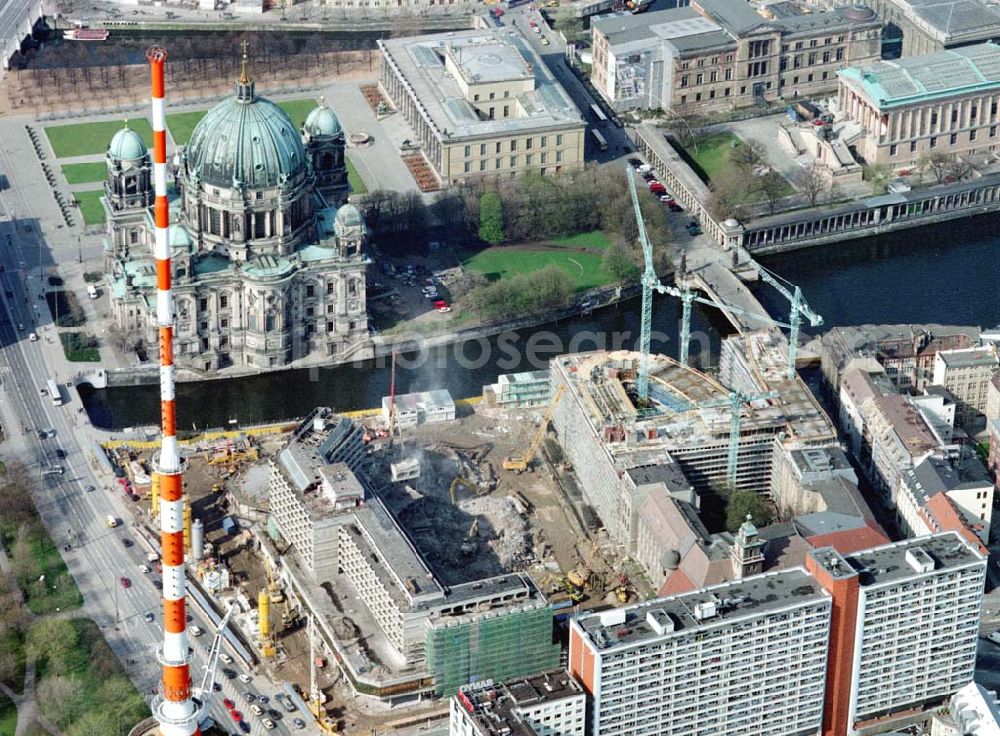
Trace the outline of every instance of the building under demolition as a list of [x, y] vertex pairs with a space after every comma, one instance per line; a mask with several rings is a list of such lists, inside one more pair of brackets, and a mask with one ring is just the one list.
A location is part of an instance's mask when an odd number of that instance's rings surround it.
[[449, 695], [468, 682], [521, 677], [558, 666], [561, 648], [552, 639], [552, 613], [545, 598], [527, 576], [515, 573], [449, 586], [442, 584], [395, 515], [380, 498], [374, 484], [365, 476], [361, 429], [345, 419], [334, 419], [328, 410], [317, 410], [296, 429], [287, 445], [270, 461], [271, 533], [280, 554], [282, 574], [300, 605], [309, 611], [325, 641], [356, 690], [388, 699], [406, 698], [425, 693]]

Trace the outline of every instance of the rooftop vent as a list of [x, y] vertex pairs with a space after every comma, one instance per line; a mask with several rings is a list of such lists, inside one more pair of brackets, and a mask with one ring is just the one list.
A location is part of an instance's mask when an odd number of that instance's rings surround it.
[[699, 602], [694, 609], [694, 617], [700, 621], [712, 618], [718, 615], [717, 603], [713, 600]]
[[906, 551], [905, 558], [907, 563], [918, 573], [926, 573], [935, 570], [935, 563], [932, 557], [923, 549], [919, 547], [912, 547]]
[[673, 620], [666, 611], [660, 608], [655, 608], [648, 611], [646, 615], [646, 622], [656, 634], [660, 635], [674, 631], [675, 626]]

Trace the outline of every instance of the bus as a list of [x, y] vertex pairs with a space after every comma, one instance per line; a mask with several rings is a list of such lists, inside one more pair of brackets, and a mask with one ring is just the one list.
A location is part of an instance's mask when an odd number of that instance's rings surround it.
[[591, 129], [591, 133], [596, 142], [598, 148], [602, 151], [608, 150], [608, 144], [605, 138], [599, 131], [595, 129]]
[[607, 118], [603, 111], [599, 105], [595, 103], [596, 104], [591, 104], [590, 108], [592, 112], [599, 122], [606, 122]]
[[48, 379], [46, 385], [51, 399], [54, 406], [59, 406], [63, 403], [59, 385], [52, 379]]

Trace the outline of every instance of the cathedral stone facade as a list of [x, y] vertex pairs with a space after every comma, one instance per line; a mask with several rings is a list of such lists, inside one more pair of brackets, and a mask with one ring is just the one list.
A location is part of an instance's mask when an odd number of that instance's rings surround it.
[[[175, 316], [175, 361], [179, 367], [208, 372], [233, 367], [252, 371], [279, 368], [305, 358], [335, 362], [370, 354], [366, 309], [367, 228], [358, 209], [346, 202], [348, 193], [343, 132], [334, 113], [323, 104], [311, 112], [300, 132], [280, 107], [256, 94], [245, 57], [235, 96], [218, 104], [197, 125], [188, 144], [174, 155], [174, 186], [171, 192], [169, 241], [172, 257]], [[149, 349], [156, 350], [155, 307], [156, 280], [153, 253], [153, 188], [150, 157], [140, 136], [126, 127], [115, 135], [108, 149], [104, 204], [108, 226], [104, 260], [110, 279], [112, 308], [119, 328], [142, 334]]]

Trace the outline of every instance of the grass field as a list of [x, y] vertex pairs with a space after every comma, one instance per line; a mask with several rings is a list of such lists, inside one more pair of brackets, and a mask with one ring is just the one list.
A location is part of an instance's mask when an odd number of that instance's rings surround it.
[[[206, 110], [167, 114], [166, 123], [175, 144], [180, 145], [185, 145], [189, 142], [194, 129], [207, 112]], [[311, 99], [281, 101], [277, 103], [290, 117], [297, 130], [302, 126], [308, 113], [317, 105], [316, 101]]]
[[740, 142], [739, 137], [731, 133], [723, 132], [697, 136], [683, 148], [683, 155], [693, 167], [698, 175], [706, 182], [721, 173], [727, 163], [729, 151]]
[[92, 335], [84, 333], [72, 332], [68, 333], [61, 333], [59, 337], [67, 360], [74, 362], [100, 362], [100, 356], [96, 338]]
[[602, 250], [607, 248], [611, 245], [611, 241], [605, 233], [598, 230], [589, 232], [579, 233], [571, 236], [567, 236], [546, 241], [551, 244], [559, 246], [577, 248], [584, 248], [596, 250]]
[[66, 164], [61, 167], [63, 175], [70, 185], [103, 181], [107, 173], [106, 163], [102, 162]]
[[89, 225], [102, 224], [105, 220], [105, 214], [104, 209], [100, 202], [100, 198], [104, 195], [102, 190], [94, 190], [90, 191], [79, 191], [73, 192], [73, 196], [79, 203], [79, 208], [85, 224]]
[[0, 696], [0, 736], [14, 736], [16, 731], [17, 719], [17, 712], [16, 708], [12, 702], [4, 696]]
[[[44, 129], [57, 158], [61, 158], [104, 153], [115, 133], [123, 127], [123, 121], [110, 121], [51, 126]], [[151, 146], [151, 129], [149, 123], [143, 118], [128, 121], [129, 126], [143, 137], [147, 146]]]
[[355, 195], [359, 195], [367, 193], [367, 189], [362, 178], [356, 168], [351, 161], [349, 157], [345, 156], [348, 179], [351, 194]]
[[191, 135], [196, 125], [205, 115], [207, 111], [200, 111], [171, 113], [166, 116], [166, 124], [173, 140], [176, 145], [186, 145], [190, 140]]
[[464, 261], [465, 267], [480, 273], [493, 280], [531, 273], [554, 264], [568, 273], [577, 291], [604, 285], [613, 279], [602, 267], [602, 257], [596, 254], [529, 250], [508, 246], [501, 246], [486, 249], [477, 253]]

